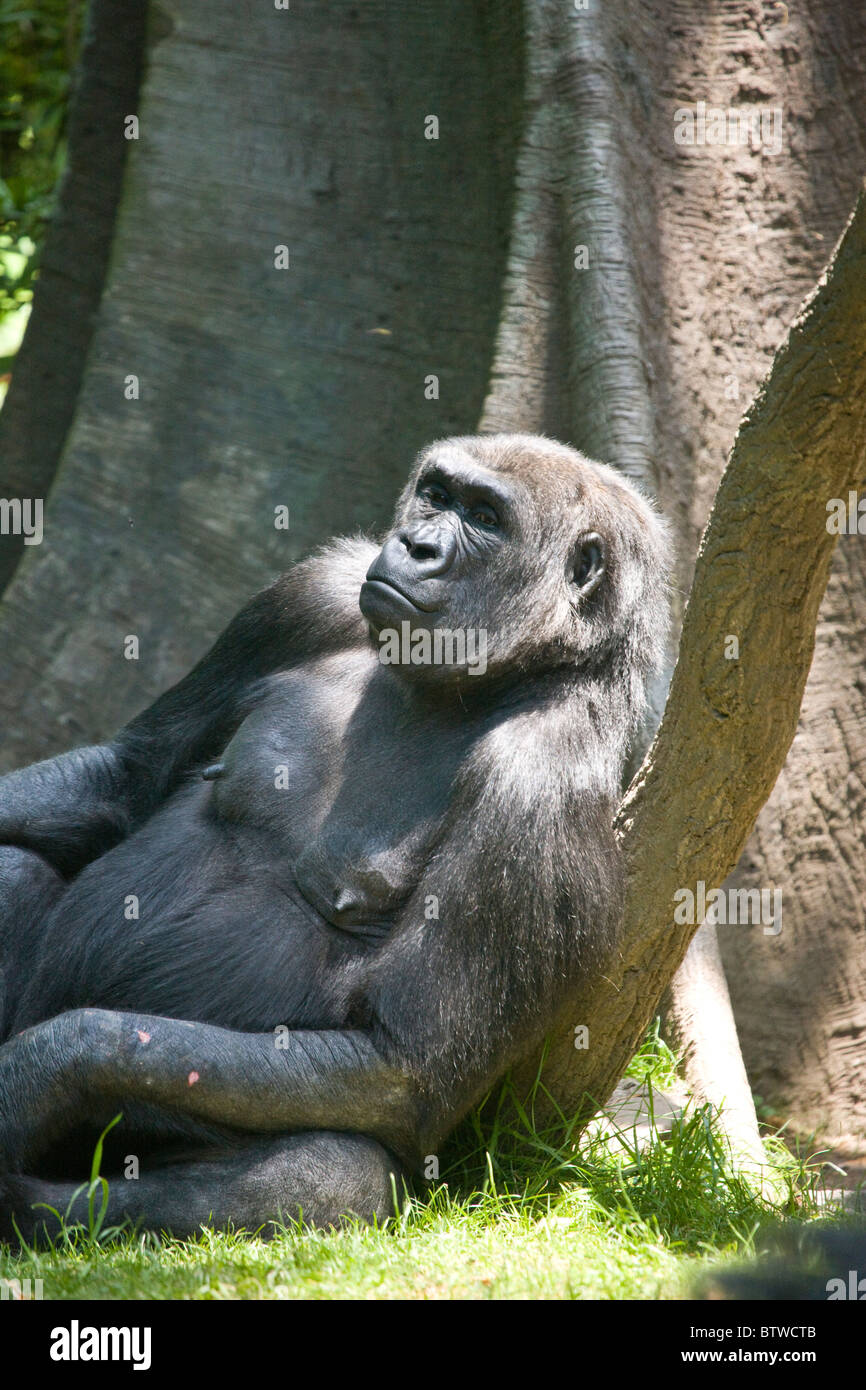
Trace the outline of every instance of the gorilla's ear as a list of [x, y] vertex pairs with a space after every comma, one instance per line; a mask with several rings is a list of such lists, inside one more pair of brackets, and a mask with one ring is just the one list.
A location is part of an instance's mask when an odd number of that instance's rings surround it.
[[574, 570], [574, 582], [578, 587], [582, 597], [588, 597], [598, 588], [604, 576], [606, 567], [606, 555], [604, 542], [599, 534], [592, 532], [581, 537]]

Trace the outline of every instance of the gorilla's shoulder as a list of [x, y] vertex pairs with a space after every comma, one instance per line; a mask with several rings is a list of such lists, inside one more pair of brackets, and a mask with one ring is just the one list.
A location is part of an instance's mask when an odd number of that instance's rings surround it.
[[357, 605], [358, 592], [368, 569], [380, 548], [367, 536], [359, 534], [354, 536], [332, 538], [317, 548], [277, 579], [276, 583], [294, 591], [300, 589], [318, 597], [342, 596], [351, 597], [353, 603]]
[[311, 647], [329, 644], [335, 638], [343, 640], [363, 639], [367, 629], [359, 608], [359, 595], [367, 570], [378, 552], [378, 546], [366, 536], [359, 536], [331, 539], [278, 577], [264, 594], [273, 617], [281, 627], [287, 623], [298, 629], [307, 629]]

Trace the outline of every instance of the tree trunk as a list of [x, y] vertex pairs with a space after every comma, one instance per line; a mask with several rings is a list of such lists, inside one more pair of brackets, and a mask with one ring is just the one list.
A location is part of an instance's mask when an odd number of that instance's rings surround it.
[[[0, 416], [0, 495], [7, 497], [45, 497], [51, 486], [81, 384], [83, 366], [97, 316], [113, 234], [127, 145], [120, 137], [124, 115], [136, 110], [147, 7], [146, 0], [92, 0], [69, 120], [69, 158], [56, 213], [40, 264], [38, 307], [15, 363], [14, 377]], [[24, 551], [22, 537], [7, 536], [0, 542], [0, 594]]]
[[[652, 76], [653, 109], [667, 114], [701, 98], [723, 107], [779, 108], [784, 114], [782, 151], [769, 157], [748, 149], [678, 149], [655, 142], [652, 176], [658, 215], [659, 274], [666, 356], [652, 355], [656, 412], [662, 456], [677, 463], [664, 501], [682, 536], [681, 586], [688, 590], [695, 544], [740, 412], [767, 369], [788, 321], [813, 283], [846, 219], [866, 169], [866, 10], [838, 0], [814, 8], [729, 1], [710, 12], [698, 5], [652, 6], [664, 27], [667, 54]], [[866, 613], [866, 555], [862, 538], [846, 537], [838, 547], [817, 631], [815, 656], [793, 748], [729, 886], [781, 887], [784, 905], [782, 933], [776, 937], [733, 925], [718, 929], [748, 1073], [756, 1090], [802, 1133], [818, 1128], [861, 1153], [866, 1149], [866, 1069], [861, 1036], [866, 1020], [864, 797], [866, 695], [862, 675]], [[675, 982], [674, 999], [680, 1014], [700, 1013], [696, 972]], [[690, 1082], [700, 1084], [704, 1063], [689, 1072]], [[656, 52], [644, 33], [640, 50]]]
[[[843, 496], [866, 481], [866, 347], [861, 330], [866, 293], [866, 194], [862, 196], [829, 271], [796, 321], [739, 433], [703, 538], [685, 616], [677, 665], [660, 730], [618, 813], [617, 826], [629, 870], [623, 943], [562, 1016], [547, 1053], [543, 1080], [558, 1109], [572, 1114], [587, 1102], [603, 1104], [641, 1038], [697, 927], [678, 920], [673, 908], [682, 889], [715, 888], [735, 866], [759, 810], [770, 793], [794, 735], [813, 650], [815, 625], [836, 538], [827, 531], [825, 498]], [[742, 660], [729, 660], [726, 653], [728, 632], [739, 635]], [[591, 1047], [577, 1051], [574, 1034], [578, 1025], [587, 1026]], [[529, 1087], [539, 1067], [534, 1058], [518, 1082]]]
[[[519, 14], [510, 3], [466, 5], [463, 0], [409, 7], [339, 4], [298, 9], [172, 0], [149, 8], [137, 141], [125, 141], [122, 122], [112, 132], [118, 149], [130, 148], [108, 275], [40, 546], [26, 547], [0, 611], [0, 759], [4, 768], [107, 735], [190, 667], [251, 592], [329, 534], [385, 524], [414, 452], [435, 436], [474, 429], [486, 391], [507, 242], [521, 63]], [[52, 299], [47, 279], [37, 295], [27, 339], [33, 343], [14, 378], [21, 413], [61, 411], [61, 401], [41, 394]], [[32, 496], [23, 463], [1, 494]], [[102, 5], [92, 14], [95, 24], [115, 25], [118, 6]], [[140, 637], [140, 660], [123, 659], [126, 634]], [[275, 530], [275, 506], [290, 507], [290, 531]], [[425, 117], [439, 118], [439, 140], [425, 140]], [[274, 267], [278, 246], [288, 247], [290, 268]], [[438, 377], [438, 400], [425, 396], [425, 377]], [[84, 63], [96, 63], [105, 43], [93, 40]], [[127, 399], [129, 377], [138, 378], [139, 399]]]

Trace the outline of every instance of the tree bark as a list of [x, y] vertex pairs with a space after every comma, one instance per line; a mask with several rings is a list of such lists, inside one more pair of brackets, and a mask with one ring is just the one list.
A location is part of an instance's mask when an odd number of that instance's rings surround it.
[[[507, 242], [522, 55], [518, 12], [512, 3], [367, 7], [349, 3], [299, 9], [172, 0], [150, 6], [137, 142], [113, 137], [129, 154], [108, 274], [75, 412], [46, 514], [44, 543], [25, 549], [0, 610], [0, 762], [4, 769], [110, 733], [189, 668], [250, 593], [330, 533], [385, 525], [413, 454], [433, 437], [475, 428], [488, 379]], [[124, 660], [123, 638], [138, 635], [140, 660]], [[42, 333], [41, 286], [27, 337]], [[291, 529], [274, 529], [277, 505], [289, 505]], [[439, 140], [425, 140], [425, 118], [439, 118]], [[288, 247], [290, 269], [275, 268], [275, 247]], [[33, 395], [27, 409], [53, 410], [56, 403]], [[424, 395], [429, 375], [439, 378], [438, 399]], [[124, 395], [129, 376], [138, 379], [138, 400]], [[84, 54], [85, 68], [101, 50], [96, 42]], [[93, 21], [112, 22], [104, 6]], [[35, 390], [43, 369], [28, 372]]]
[[[51, 487], [80, 388], [84, 363], [97, 316], [113, 234], [127, 146], [122, 136], [124, 116], [136, 110], [147, 10], [146, 0], [92, 0], [69, 118], [69, 157], [56, 211], [40, 264], [38, 307], [16, 360], [13, 377], [0, 417], [0, 497], [44, 498]], [[23, 537], [6, 536], [0, 544], [0, 594], [23, 553]]]
[[[649, 165], [641, 196], [650, 185], [657, 210], [657, 241], [645, 260], [657, 280], [659, 300], [643, 318], [648, 332], [658, 331], [649, 356], [665, 510], [676, 523], [681, 543], [680, 588], [688, 592], [696, 543], [741, 410], [767, 369], [797, 304], [811, 288], [854, 203], [866, 164], [866, 9], [835, 0], [817, 7], [758, 6], [746, 0], [728, 0], [710, 9], [690, 3], [655, 6], [631, 43], [651, 73], [652, 102], [642, 149]], [[862, 679], [866, 602], [866, 555], [862, 538], [848, 537], [837, 547], [817, 630], [815, 655], [793, 747], [729, 886], [781, 886], [785, 921], [778, 938], [731, 926], [718, 928], [748, 1074], [755, 1090], [799, 1133], [820, 1132], [862, 1154], [866, 1145], [866, 1059], [862, 1046], [866, 992], [863, 758], [866, 751], [866, 692]], [[783, 149], [772, 157], [751, 148], [673, 149], [669, 133], [674, 110], [702, 98], [723, 108], [779, 110], [783, 117]], [[691, 991], [675, 1005], [695, 1015], [702, 1007]], [[704, 1066], [686, 1071], [691, 1084], [700, 1086]], [[682, 978], [674, 982], [674, 996], [684, 994]], [[658, 20], [665, 46], [659, 63]]]
[[[793, 326], [739, 432], [704, 534], [683, 625], [679, 656], [660, 730], [618, 814], [617, 827], [629, 869], [623, 945], [599, 979], [590, 980], [558, 1027], [545, 1061], [544, 1082], [558, 1109], [570, 1114], [605, 1103], [641, 1038], [697, 927], [673, 922], [677, 890], [717, 887], [736, 863], [759, 811], [770, 793], [793, 738], [814, 647], [815, 626], [836, 539], [827, 529], [827, 498], [846, 496], [866, 479], [866, 347], [861, 330], [866, 291], [866, 194], [862, 196], [829, 270]], [[582, 1052], [573, 1046], [576, 1026], [588, 1026], [591, 1047]], [[741, 659], [725, 658], [727, 634], [738, 635]], [[541, 1059], [534, 1059], [521, 1083], [531, 1083]]]

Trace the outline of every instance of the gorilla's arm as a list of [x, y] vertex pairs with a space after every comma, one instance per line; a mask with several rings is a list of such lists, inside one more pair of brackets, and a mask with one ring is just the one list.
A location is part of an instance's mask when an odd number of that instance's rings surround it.
[[28, 1030], [0, 1048], [0, 1163], [19, 1169], [77, 1121], [102, 1122], [136, 1099], [247, 1131], [343, 1130], [371, 1135], [410, 1163], [443, 1137], [454, 1122], [534, 1040], [539, 1042], [563, 1005], [593, 943], [604, 948], [619, 919], [621, 883], [607, 799], [568, 784], [574, 749], [543, 752], [545, 740], [528, 716], [524, 742], [513, 729], [496, 749], [487, 742], [459, 788], [438, 851], [395, 929], [379, 948], [349, 967], [344, 983], [360, 1025], [354, 1030], [268, 1034], [238, 1033], [202, 1024], [99, 1010], [76, 1010]]
[[63, 874], [70, 876], [127, 836], [175, 789], [184, 773], [217, 757], [244, 715], [256, 681], [274, 671], [286, 669], [308, 657], [363, 640], [366, 628], [358, 608], [358, 591], [376, 548], [360, 540], [334, 542], [289, 571], [247, 603], [195, 669], [129, 724], [108, 744], [80, 748], [0, 777], [0, 843], [35, 850]]
[[[611, 948], [621, 925], [624, 880], [622, 860], [612, 831], [613, 802], [609, 789], [595, 782], [593, 732], [582, 701], [579, 707], [569, 700], [522, 711], [483, 739], [465, 768], [449, 813], [447, 832], [402, 916], [398, 929], [380, 952], [370, 957], [363, 993], [376, 1051], [414, 1077], [425, 1125], [424, 1145], [434, 1145], [513, 1063], [541, 1043], [580, 980]], [[607, 781], [608, 769], [596, 764], [599, 783]]]
[[372, 1134], [403, 1155], [412, 1152], [416, 1129], [410, 1078], [381, 1057], [363, 1031], [347, 1031], [252, 1034], [162, 1017], [79, 1008], [26, 1030], [0, 1047], [0, 1169], [27, 1171], [29, 1162], [84, 1120], [101, 1125], [131, 1102], [141, 1101], [222, 1125], [253, 1132], [286, 1132], [326, 1128]]

